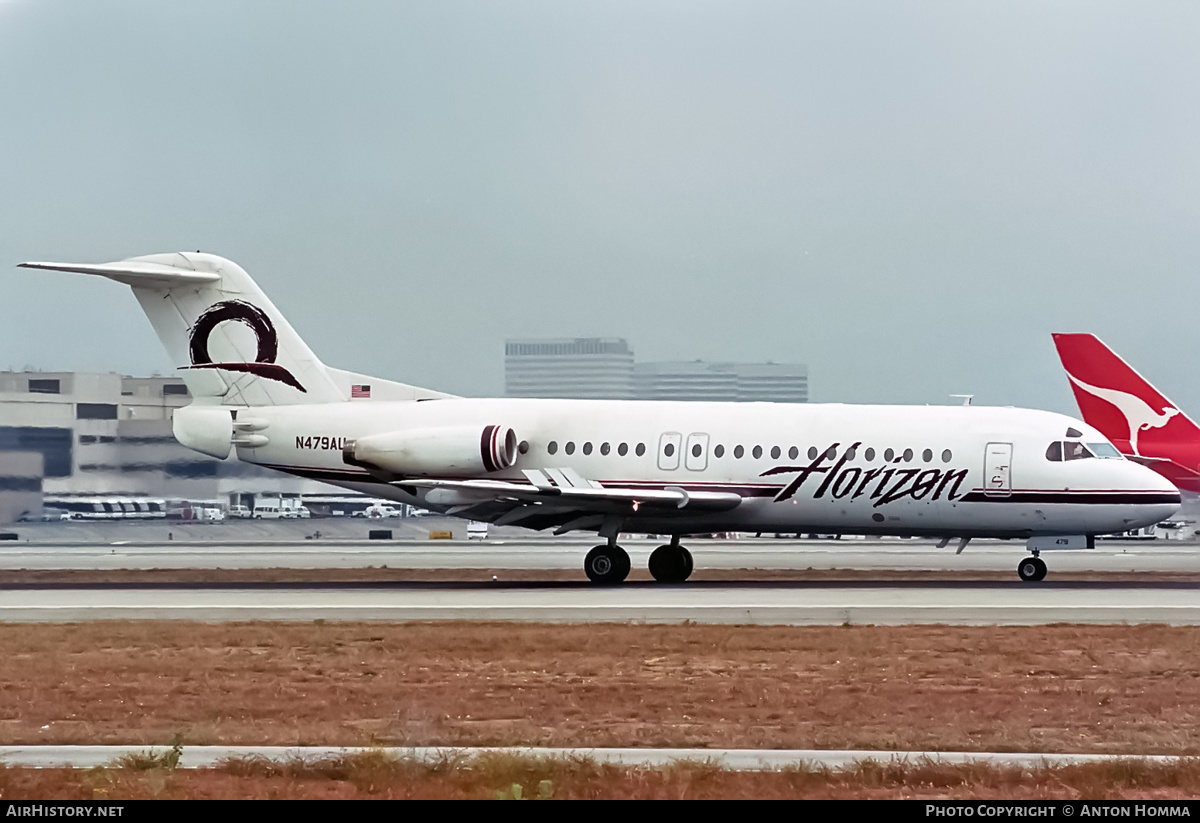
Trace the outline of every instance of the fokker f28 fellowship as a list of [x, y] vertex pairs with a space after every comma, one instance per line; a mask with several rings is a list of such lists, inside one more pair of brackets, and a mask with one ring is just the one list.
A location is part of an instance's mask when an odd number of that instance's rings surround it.
[[[1031, 554], [1018, 564], [1022, 580], [1043, 579], [1042, 549], [1092, 547], [1094, 535], [1129, 530], [1158, 522], [1178, 511], [1181, 495], [1164, 477], [1123, 458], [1099, 431], [1073, 418], [1043, 411], [973, 406], [901, 406], [462, 398], [327, 367], [322, 364], [244, 270], [230, 260], [204, 253], [168, 253], [102, 264], [24, 263], [24, 267], [99, 275], [129, 285], [182, 375], [195, 401], [174, 413], [173, 432], [184, 446], [223, 460], [234, 450], [240, 460], [464, 518], [564, 532], [591, 531], [606, 539], [583, 560], [586, 574], [594, 583], [621, 583], [630, 571], [630, 558], [617, 542], [621, 533], [646, 532], [671, 535], [649, 558], [649, 571], [658, 582], [682, 582], [692, 573], [693, 557], [679, 542], [682, 535], [726, 531], [811, 532], [940, 537], [942, 547], [957, 538], [960, 553], [972, 537], [1024, 538]], [[1052, 459], [1053, 447], [1078, 459]]]

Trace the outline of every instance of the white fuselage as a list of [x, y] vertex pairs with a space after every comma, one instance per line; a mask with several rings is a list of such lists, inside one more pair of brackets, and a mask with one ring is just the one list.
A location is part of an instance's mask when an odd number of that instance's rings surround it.
[[[1052, 441], [1108, 442], [1099, 432], [1072, 418], [1043, 411], [973, 406], [881, 406], [825, 404], [658, 402], [454, 398], [414, 402], [355, 401], [327, 404], [255, 407], [244, 412], [264, 422], [265, 445], [238, 448], [239, 459], [385, 497], [456, 514], [467, 509], [439, 490], [404, 488], [403, 478], [345, 462], [346, 444], [373, 435], [454, 427], [505, 426], [515, 431], [522, 449], [511, 467], [454, 477], [530, 483], [531, 473], [552, 478], [564, 471], [608, 489], [681, 489], [687, 492], [733, 492], [744, 499], [727, 512], [639, 511], [635, 505], [621, 516], [621, 530], [681, 534], [721, 531], [834, 532], [874, 534], [1022, 537], [1042, 535], [1111, 533], [1155, 523], [1177, 512], [1180, 493], [1157, 473], [1124, 459], [1048, 460], [1046, 450]], [[549, 517], [522, 523], [537, 528], [562, 525]], [[416, 476], [436, 478], [447, 475], [427, 471]], [[476, 509], [466, 517], [488, 519]]]

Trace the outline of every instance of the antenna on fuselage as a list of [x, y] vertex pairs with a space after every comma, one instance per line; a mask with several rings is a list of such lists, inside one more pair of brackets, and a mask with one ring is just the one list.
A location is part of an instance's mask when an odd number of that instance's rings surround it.
[[960, 398], [963, 400], [962, 405], [967, 406], [971, 405], [973, 396], [972, 394], [951, 394], [950, 397], [955, 398]]

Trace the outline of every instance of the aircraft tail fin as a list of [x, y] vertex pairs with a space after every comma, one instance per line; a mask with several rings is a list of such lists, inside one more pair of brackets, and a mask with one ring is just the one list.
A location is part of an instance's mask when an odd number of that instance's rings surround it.
[[1200, 438], [1200, 428], [1133, 368], [1093, 334], [1053, 334], [1054, 341], [1084, 420], [1099, 430], [1126, 454], [1141, 455], [1140, 446], [1185, 437]]
[[111, 263], [89, 264], [38, 262], [21, 263], [22, 267], [100, 275], [130, 286], [167, 351], [178, 366], [191, 394], [198, 402], [238, 406], [257, 406], [323, 403], [373, 398], [400, 399], [445, 396], [417, 388], [327, 368], [313, 353], [250, 276], [238, 264], [213, 254], [183, 252], [144, 256]]

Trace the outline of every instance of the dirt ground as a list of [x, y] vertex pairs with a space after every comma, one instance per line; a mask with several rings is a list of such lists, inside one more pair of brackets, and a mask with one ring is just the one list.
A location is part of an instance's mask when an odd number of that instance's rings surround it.
[[185, 744], [663, 746], [1069, 752], [1200, 755], [1200, 629], [1159, 626], [933, 627], [811, 627], [610, 625], [546, 625], [511, 623], [196, 623], [143, 621], [0, 625], [0, 744], [169, 744], [178, 734]]

